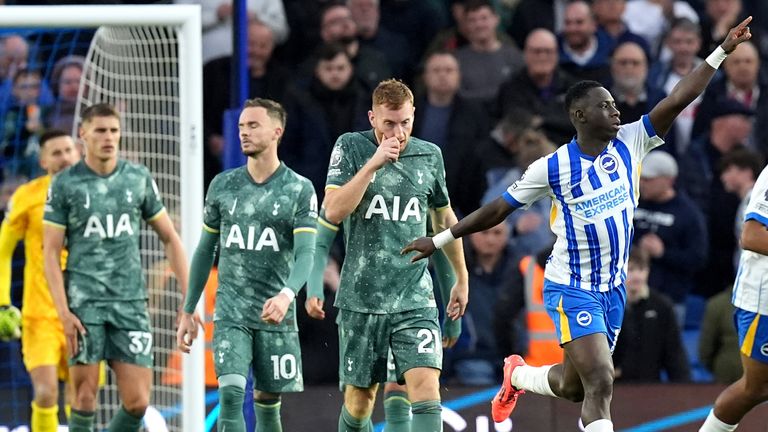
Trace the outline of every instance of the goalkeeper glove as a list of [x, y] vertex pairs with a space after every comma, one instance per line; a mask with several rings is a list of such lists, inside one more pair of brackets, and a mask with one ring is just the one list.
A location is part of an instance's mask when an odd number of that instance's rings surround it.
[[21, 312], [15, 306], [9, 305], [0, 306], [0, 340], [5, 341], [15, 340], [21, 338]]

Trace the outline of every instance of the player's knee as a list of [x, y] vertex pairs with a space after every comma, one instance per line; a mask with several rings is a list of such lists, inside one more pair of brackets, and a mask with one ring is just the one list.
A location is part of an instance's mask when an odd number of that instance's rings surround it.
[[77, 390], [75, 397], [75, 403], [72, 407], [84, 411], [94, 411], [96, 407], [96, 392], [86, 391], [82, 388]]
[[149, 395], [135, 395], [133, 396], [124, 398], [123, 403], [126, 412], [135, 417], [143, 417], [146, 410], [149, 404]]
[[584, 401], [584, 389], [580, 381], [576, 382], [565, 382], [561, 383], [556, 393], [561, 397], [572, 402], [578, 403]]
[[232, 407], [230, 406], [238, 407], [242, 406], [245, 398], [245, 390], [238, 386], [228, 385], [219, 387], [219, 395], [220, 403], [222, 407]]
[[34, 399], [37, 406], [44, 407], [50, 407], [56, 405], [58, 398], [58, 385], [51, 385], [48, 383], [34, 383]]
[[610, 400], [612, 396], [614, 378], [613, 369], [611, 368], [601, 368], [592, 371], [583, 377], [583, 381], [585, 397], [589, 397], [594, 400]]
[[375, 400], [375, 389], [360, 388], [348, 386], [345, 392], [345, 404], [348, 412], [355, 418], [365, 418], [371, 414]]
[[407, 387], [408, 391], [408, 396], [411, 401], [414, 402], [440, 399], [439, 388], [439, 381], [435, 379], [424, 379], [412, 384], [409, 383]]

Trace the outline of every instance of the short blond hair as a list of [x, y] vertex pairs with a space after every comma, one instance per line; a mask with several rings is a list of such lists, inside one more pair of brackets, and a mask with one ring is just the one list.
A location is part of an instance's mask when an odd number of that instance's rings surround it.
[[414, 105], [414, 97], [412, 92], [408, 86], [398, 79], [388, 79], [379, 83], [372, 95], [372, 102], [373, 106], [383, 105], [390, 109], [400, 109], [407, 101]]

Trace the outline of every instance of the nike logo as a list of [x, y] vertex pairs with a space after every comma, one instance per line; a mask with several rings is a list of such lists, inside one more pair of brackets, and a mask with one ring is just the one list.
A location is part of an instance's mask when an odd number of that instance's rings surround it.
[[86, 198], [84, 206], [85, 209], [89, 209], [90, 205], [90, 200], [89, 193], [90, 192], [86, 191]]
[[237, 199], [236, 197], [232, 207], [228, 212], [231, 215], [233, 215], [235, 211], [237, 203]]

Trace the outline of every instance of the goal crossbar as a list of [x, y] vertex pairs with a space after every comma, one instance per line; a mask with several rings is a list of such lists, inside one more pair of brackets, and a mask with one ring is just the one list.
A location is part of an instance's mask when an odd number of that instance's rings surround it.
[[[202, 181], [202, 68], [201, 13], [199, 5], [114, 5], [68, 6], [4, 6], [0, 15], [0, 27], [11, 28], [35, 27], [40, 28], [96, 28], [102, 26], [175, 26], [178, 30], [179, 92], [182, 98], [179, 109], [180, 139], [181, 146], [180, 159], [181, 191], [180, 212], [183, 216], [182, 241], [187, 252], [194, 250], [202, 221], [203, 194]], [[184, 432], [202, 432], [205, 427], [204, 372], [204, 344], [202, 333], [192, 348], [192, 353], [183, 357], [182, 421]], [[202, 313], [202, 302], [197, 309]]]

